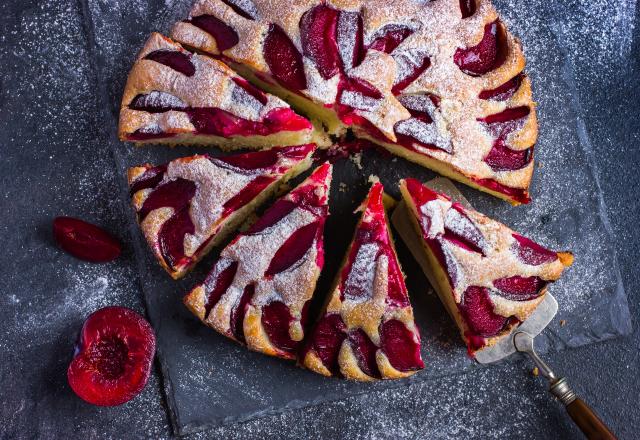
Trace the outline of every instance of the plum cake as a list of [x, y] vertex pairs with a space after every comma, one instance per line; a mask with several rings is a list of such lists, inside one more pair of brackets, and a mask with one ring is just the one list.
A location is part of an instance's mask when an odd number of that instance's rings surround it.
[[177, 159], [160, 166], [146, 165], [130, 168], [128, 174], [130, 192], [139, 223], [147, 241], [161, 265], [175, 279], [182, 277], [205, 255], [241, 223], [258, 206], [268, 199], [282, 183], [308, 169], [311, 164], [311, 157], [316, 148], [313, 143], [297, 146], [277, 147], [267, 150], [214, 158], [206, 155], [199, 155]]
[[525, 62], [520, 42], [510, 34], [489, 0], [367, 0], [307, 0], [285, 3], [269, 0], [197, 0], [186, 19], [175, 24], [170, 35], [185, 46], [221, 59], [259, 87], [279, 96], [313, 119], [321, 121], [330, 135], [342, 135], [350, 126], [356, 136], [376, 142], [393, 153], [514, 204], [530, 201], [528, 190], [533, 170], [533, 147], [537, 137], [537, 122], [530, 81], [524, 72]]
[[403, 202], [394, 214], [392, 221], [422, 267], [441, 300], [458, 327], [471, 355], [484, 348], [492, 346], [501, 338], [506, 336], [532, 313], [543, 299], [549, 284], [559, 279], [564, 269], [572, 264], [573, 257], [571, 253], [551, 251], [478, 212], [451, 200], [448, 196], [436, 192], [414, 179], [404, 179], [400, 183]]
[[325, 221], [328, 214], [328, 195], [332, 174], [332, 167], [328, 162], [317, 168], [309, 177], [289, 193], [276, 201], [247, 231], [239, 235], [223, 250], [203, 283], [195, 287], [184, 299], [186, 306], [203, 322], [227, 337], [246, 345], [249, 349], [285, 359], [295, 359], [298, 347], [303, 339], [308, 304], [313, 294], [317, 280], [324, 263], [323, 234]]
[[224, 63], [210, 57], [191, 53], [175, 42], [157, 33], [153, 33], [139, 54], [128, 78], [121, 105], [119, 129], [120, 140], [147, 143], [216, 145], [227, 150], [241, 148], [257, 148], [327, 142], [323, 134], [315, 129], [306, 118], [298, 115], [281, 99], [261, 91], [239, 76]]
[[374, 183], [367, 198], [359, 208], [363, 213], [325, 309], [308, 340], [301, 354], [300, 363], [311, 370], [327, 376], [336, 375], [351, 379], [366, 381], [407, 377], [424, 367], [420, 352], [420, 335], [415, 323], [402, 271], [398, 261], [388, 226], [383, 201], [383, 187], [381, 183]]

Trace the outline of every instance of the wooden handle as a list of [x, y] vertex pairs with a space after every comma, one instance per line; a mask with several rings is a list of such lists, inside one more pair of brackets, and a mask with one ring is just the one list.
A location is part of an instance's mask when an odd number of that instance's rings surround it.
[[616, 440], [615, 436], [601, 420], [593, 410], [583, 401], [579, 398], [577, 398], [566, 406], [567, 411], [572, 419], [589, 440]]

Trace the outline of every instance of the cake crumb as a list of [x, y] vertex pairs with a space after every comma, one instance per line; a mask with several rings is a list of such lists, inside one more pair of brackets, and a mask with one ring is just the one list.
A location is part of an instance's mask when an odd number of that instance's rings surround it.
[[347, 188], [347, 187], [346, 183], [342, 182], [340, 182], [339, 187], [339, 192], [346, 192]]
[[537, 168], [541, 169], [542, 167], [543, 169], [543, 162], [539, 161], [537, 163]]
[[359, 170], [362, 170], [363, 168], [361, 161], [362, 159], [362, 153], [360, 152], [350, 155], [349, 157], [350, 161], [354, 163]]
[[561, 327], [564, 327], [566, 324], [566, 320], [562, 319], [564, 320], [560, 320], [559, 323]]

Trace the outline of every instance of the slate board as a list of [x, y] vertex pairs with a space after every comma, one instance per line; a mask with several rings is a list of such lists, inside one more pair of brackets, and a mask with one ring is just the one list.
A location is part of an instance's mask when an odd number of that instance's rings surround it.
[[[543, 164], [536, 171], [531, 191], [534, 201], [528, 206], [516, 208], [467, 188], [458, 186], [476, 208], [552, 248], [572, 250], [576, 256], [576, 263], [551, 290], [560, 304], [559, 316], [537, 340], [541, 350], [555, 350], [582, 345], [630, 333], [631, 325], [626, 298], [621, 282], [601, 193], [593, 168], [593, 153], [578, 113], [579, 105], [569, 62], [553, 35], [558, 32], [541, 23], [529, 28], [512, 17], [514, 29], [526, 29], [526, 35], [520, 34], [527, 50], [528, 72], [533, 80], [535, 96], [539, 104], [540, 137], [537, 148], [537, 160]], [[194, 432], [216, 425], [249, 419], [380, 389], [478, 368], [467, 356], [454, 327], [405, 247], [398, 241], [398, 250], [423, 341], [422, 352], [427, 364], [427, 369], [407, 380], [372, 384], [362, 384], [324, 378], [281, 361], [245, 350], [200, 324], [181, 304], [181, 298], [208, 270], [216, 254], [207, 257], [192, 274], [180, 282], [173, 282], [153, 260], [131, 214], [130, 229], [137, 238], [136, 255], [149, 315], [158, 336], [158, 355], [162, 366], [165, 390], [175, 431], [179, 434]], [[136, 17], [139, 27], [97, 22], [98, 62], [108, 65], [100, 70], [108, 89], [100, 91], [98, 101], [106, 121], [105, 142], [112, 150], [118, 171], [123, 175], [121, 191], [123, 202], [127, 204], [125, 174], [126, 167], [146, 162], [161, 163], [176, 157], [205, 152], [219, 155], [216, 149], [148, 147], [137, 149], [117, 141], [116, 131], [119, 102], [129, 64], [151, 30], [167, 31], [174, 19], [181, 17], [190, 2], [182, 1], [168, 6], [151, 0], [150, 7], [157, 15]], [[352, 212], [366, 192], [368, 175], [378, 175], [391, 195], [398, 197], [396, 185], [399, 178], [410, 176], [425, 180], [433, 178], [434, 174], [415, 165], [375, 151], [368, 151], [362, 157], [363, 170], [347, 159], [336, 164], [331, 205], [332, 216], [328, 221], [325, 234], [327, 260], [317, 293], [325, 293], [350, 240], [357, 218]], [[115, 61], [102, 39], [106, 34], [118, 41]], [[543, 41], [547, 44], [527, 47], [527, 39]], [[344, 193], [338, 190], [341, 181], [348, 187]]]

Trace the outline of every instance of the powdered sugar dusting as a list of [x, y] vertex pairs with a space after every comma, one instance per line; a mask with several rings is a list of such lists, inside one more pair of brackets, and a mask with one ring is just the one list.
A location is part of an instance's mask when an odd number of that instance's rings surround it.
[[373, 286], [374, 280], [376, 274], [377, 260], [376, 256], [378, 255], [380, 247], [378, 243], [373, 242], [371, 243], [366, 243], [360, 246], [353, 262], [344, 285], [345, 299], [356, 301], [365, 301], [370, 299], [369, 296], [373, 294], [374, 290]]

